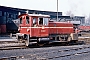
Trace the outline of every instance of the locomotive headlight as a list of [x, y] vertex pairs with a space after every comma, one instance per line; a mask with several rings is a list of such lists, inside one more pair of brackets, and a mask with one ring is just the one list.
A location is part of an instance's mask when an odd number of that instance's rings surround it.
[[45, 29], [44, 25], [43, 27], [42, 25], [42, 29]]
[[27, 29], [27, 32], [31, 31], [29, 30], [31, 29]]

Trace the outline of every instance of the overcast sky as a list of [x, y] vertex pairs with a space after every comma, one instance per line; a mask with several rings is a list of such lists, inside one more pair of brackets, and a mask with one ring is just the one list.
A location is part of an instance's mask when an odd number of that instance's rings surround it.
[[[42, 10], [47, 11], [57, 11], [57, 0], [4, 0], [0, 0], [0, 5], [5, 6], [19, 8], [27, 9], [36, 10], [41, 10], [44, 11]], [[66, 11], [71, 11], [74, 15], [83, 16], [88, 16], [90, 13], [90, 0], [58, 0], [59, 1], [58, 4], [59, 2], [58, 7], [59, 5], [58, 10], [59, 12], [63, 12], [63, 16], [64, 15], [68, 12]]]

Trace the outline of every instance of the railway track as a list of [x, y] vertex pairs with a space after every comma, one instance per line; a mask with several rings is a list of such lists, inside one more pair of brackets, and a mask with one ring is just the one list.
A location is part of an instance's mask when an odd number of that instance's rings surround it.
[[[0, 50], [7, 50], [14, 49], [25, 48], [25, 43], [20, 43], [19, 41], [19, 44], [17, 40], [16, 37], [11, 37], [13, 38], [9, 37], [0, 37]], [[82, 42], [78, 42], [80, 43], [75, 43], [78, 44], [82, 44]], [[61, 44], [61, 43], [60, 42], [60, 44]], [[72, 44], [71, 43], [71, 45], [72, 45]], [[74, 45], [75, 45], [75, 44], [74, 43]], [[31, 45], [31, 47], [32, 47], [32, 46]]]
[[[32, 48], [41, 47], [45, 47], [56, 46], [60, 46], [65, 45], [66, 47], [66, 44], [64, 43], [60, 44], [62, 43], [58, 43], [56, 44], [57, 43], [52, 44], [48, 44], [41, 46], [40, 44], [40, 46], [36, 44], [31, 45], [27, 47], [26, 48], [25, 43], [16, 42], [12, 41], [14, 42], [10, 41], [12, 42], [8, 41], [10, 42], [1, 42], [0, 40], [0, 50], [6, 50], [17, 49], [21, 49], [25, 48], [23, 49], [28, 48]], [[82, 44], [84, 43], [81, 42], [73, 44], [74, 45]], [[70, 45], [72, 45], [71, 43]]]
[[50, 47], [46, 48], [48, 47], [40, 48], [34, 48], [30, 49], [32, 48], [24, 49], [10, 50], [6, 51], [8, 50], [2, 51], [0, 51], [0, 59], [5, 59], [18, 60], [26, 60], [24, 59], [29, 60], [56, 60], [65, 59], [69, 59], [69, 60], [73, 58], [71, 57], [81, 56], [86, 54], [90, 54], [90, 45], [76, 45], [74, 46], [65, 46], [67, 47], [63, 46]]
[[19, 43], [15, 37], [11, 37], [7, 36], [9, 37], [5, 36], [7, 37], [3, 36], [1, 37], [0, 38], [0, 50], [6, 50], [17, 49], [26, 48], [25, 43]]
[[27, 50], [24, 43], [17, 43], [16, 41], [14, 42], [11, 41], [10, 43], [6, 42], [2, 43], [4, 42], [0, 42], [0, 60], [58, 60], [63, 59], [61, 60], [66, 59], [64, 60], [69, 59], [69, 60], [73, 58], [71, 57], [81, 56], [85, 54], [90, 54], [90, 45], [83, 45], [69, 46], [57, 46], [49, 47], [35, 48], [27, 48]]
[[4, 42], [0, 43], [0, 50], [7, 50], [16, 49], [27, 48], [25, 45], [25, 43], [21, 43], [13, 42]]
[[[19, 41], [15, 38], [17, 37], [11, 37], [13, 38], [9, 37], [0, 37], [0, 50], [6, 50], [15, 49], [24, 48], [28, 48], [26, 47], [25, 47], [25, 43], [23, 43], [17, 42]], [[60, 42], [59, 44], [61, 44]], [[32, 47], [31, 45], [30, 47]], [[64, 42], [64, 44], [65, 44], [65, 43]], [[47, 45], [47, 44], [46, 43], [46, 45]]]

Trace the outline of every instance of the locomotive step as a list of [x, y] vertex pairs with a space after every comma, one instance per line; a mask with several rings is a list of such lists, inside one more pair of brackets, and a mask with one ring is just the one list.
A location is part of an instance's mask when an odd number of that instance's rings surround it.
[[29, 42], [30, 45], [35, 44], [37, 44], [37, 42]]

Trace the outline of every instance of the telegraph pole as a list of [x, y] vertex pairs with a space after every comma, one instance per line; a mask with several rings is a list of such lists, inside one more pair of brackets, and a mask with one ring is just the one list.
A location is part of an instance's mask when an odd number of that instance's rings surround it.
[[58, 20], [58, 0], [57, 1], [57, 22]]

